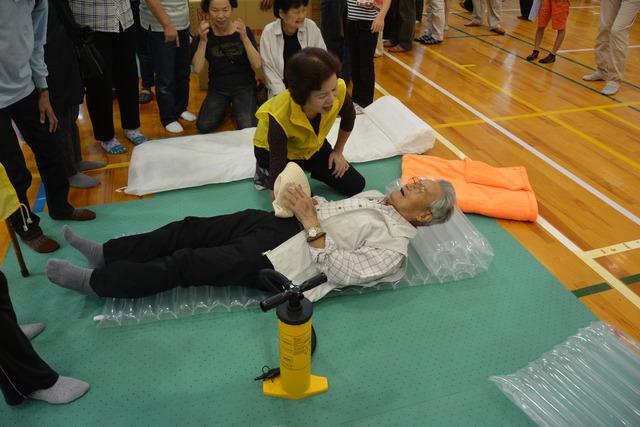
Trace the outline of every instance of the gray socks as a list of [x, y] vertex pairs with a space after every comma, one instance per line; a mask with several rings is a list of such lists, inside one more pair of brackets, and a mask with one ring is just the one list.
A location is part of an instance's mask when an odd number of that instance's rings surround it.
[[45, 326], [43, 323], [35, 323], [31, 324], [19, 325], [20, 328], [25, 336], [30, 340], [31, 340], [38, 335], [44, 330]]
[[104, 266], [103, 248], [101, 244], [81, 237], [74, 233], [72, 229], [68, 226], [64, 224], [63, 229], [63, 236], [68, 243], [84, 255], [92, 268], [99, 268]]
[[66, 260], [54, 259], [49, 259], [46, 265], [46, 273], [49, 280], [54, 283], [62, 287], [84, 294], [95, 294], [90, 285], [90, 278], [93, 270], [74, 266]]
[[100, 184], [100, 180], [94, 177], [89, 176], [80, 172], [79, 172], [74, 175], [70, 176], [68, 179], [70, 186], [74, 188], [86, 189], [94, 187]]
[[53, 404], [62, 404], [72, 402], [85, 394], [89, 390], [90, 386], [89, 384], [83, 381], [68, 377], [59, 376], [57, 381], [52, 387], [45, 389], [37, 390], [29, 395], [30, 398], [44, 401]]
[[106, 166], [106, 162], [98, 161], [84, 160], [80, 160], [77, 165], [77, 169], [82, 172], [84, 171], [101, 168]]

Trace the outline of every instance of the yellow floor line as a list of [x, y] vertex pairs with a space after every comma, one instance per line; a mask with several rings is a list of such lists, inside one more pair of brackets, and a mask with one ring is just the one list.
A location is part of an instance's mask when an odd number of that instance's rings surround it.
[[[631, 127], [640, 129], [639, 127], [606, 111], [607, 109], [631, 106], [640, 105], [640, 102], [625, 102], [627, 103], [609, 104], [596, 106], [580, 107], [558, 110], [544, 111], [533, 113], [527, 113], [515, 115], [503, 116], [489, 119], [496, 122], [520, 119], [532, 118], [566, 114], [590, 111], [596, 111], [611, 115], [613, 118], [624, 122]], [[486, 122], [481, 119], [466, 120], [468, 121], [453, 122], [434, 125], [433, 128], [437, 129], [482, 124]]]
[[640, 126], [639, 126], [609, 112], [605, 110], [601, 110], [600, 112], [615, 120], [620, 122], [626, 125], [627, 126], [640, 131]]
[[[635, 293], [605, 268], [598, 263], [584, 251], [563, 234], [543, 217], [539, 216], [536, 223], [562, 244], [582, 261], [588, 267], [602, 278], [605, 282], [618, 291], [632, 304], [640, 309], [640, 295]], [[435, 131], [437, 139], [461, 159], [467, 157], [462, 151], [436, 131]], [[376, 83], [376, 89], [388, 96], [389, 92]]]
[[[426, 48], [430, 53], [457, 68], [463, 70], [490, 87], [501, 92], [538, 113], [542, 113], [541, 109], [520, 97], [511, 93], [495, 83], [464, 67], [442, 54], [435, 50], [430, 48]], [[640, 163], [637, 162], [609, 147], [605, 144], [589, 136], [570, 125], [553, 116], [548, 116], [549, 120], [580, 136], [589, 142], [635, 168], [640, 170]]]
[[[105, 170], [124, 168], [129, 166], [129, 162], [123, 162], [119, 163], [109, 164], [104, 167], [91, 170], [87, 172], [94, 172], [107, 171]], [[35, 178], [40, 179], [40, 175], [38, 174], [32, 174], [32, 177]]]
[[585, 251], [584, 254], [586, 256], [593, 259], [606, 256], [613, 255], [634, 250], [640, 249], [640, 239], [624, 242], [617, 244]]

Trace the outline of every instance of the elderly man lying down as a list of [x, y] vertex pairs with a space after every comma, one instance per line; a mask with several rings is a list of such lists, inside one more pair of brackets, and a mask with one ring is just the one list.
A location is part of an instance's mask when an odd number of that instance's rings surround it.
[[207, 218], [189, 217], [147, 233], [117, 238], [102, 244], [79, 237], [66, 225], [63, 232], [65, 239], [86, 257], [91, 268], [77, 267], [65, 260], [50, 259], [46, 268], [49, 281], [81, 293], [120, 298], [142, 297], [180, 286], [184, 287], [205, 285], [261, 287], [257, 274], [263, 268], [274, 268], [297, 284], [321, 271], [327, 275], [328, 282], [310, 291], [306, 296], [315, 302], [336, 287], [396, 280], [403, 275], [409, 240], [416, 235], [416, 227], [445, 222], [451, 217], [455, 204], [455, 192], [450, 182], [424, 179], [415, 180], [386, 197], [365, 197], [361, 195], [335, 202], [310, 197], [298, 186], [290, 186], [285, 191], [281, 204], [295, 214], [290, 218], [279, 218], [272, 212], [250, 209], [235, 213]]

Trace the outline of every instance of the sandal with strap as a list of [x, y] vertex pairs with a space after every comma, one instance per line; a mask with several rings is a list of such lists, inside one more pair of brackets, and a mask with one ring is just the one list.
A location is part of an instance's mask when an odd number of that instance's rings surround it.
[[112, 140], [108, 141], [100, 141], [100, 144], [105, 151], [110, 154], [123, 154], [127, 152], [127, 150], [117, 139], [113, 138]]
[[433, 45], [438, 44], [443, 42], [440, 40], [438, 40], [432, 37], [431, 37], [422, 42], [420, 42], [426, 45]]

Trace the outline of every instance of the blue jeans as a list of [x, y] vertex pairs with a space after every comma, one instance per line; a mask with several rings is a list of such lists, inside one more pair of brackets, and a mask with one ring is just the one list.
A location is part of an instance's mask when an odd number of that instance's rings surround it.
[[226, 90], [209, 88], [208, 94], [204, 100], [197, 118], [196, 127], [200, 133], [209, 133], [215, 131], [224, 119], [227, 107], [231, 104], [235, 121], [238, 129], [242, 129], [250, 127], [255, 127], [257, 123], [255, 116], [257, 109], [257, 101], [254, 86], [243, 86], [236, 88], [230, 88]]
[[190, 60], [189, 47], [189, 30], [185, 29], [177, 32], [181, 46], [177, 47], [175, 42], [166, 43], [163, 32], [147, 31], [150, 52], [156, 77], [156, 98], [159, 109], [161, 122], [165, 126], [170, 123], [177, 120], [181, 113], [187, 110], [189, 95]]

